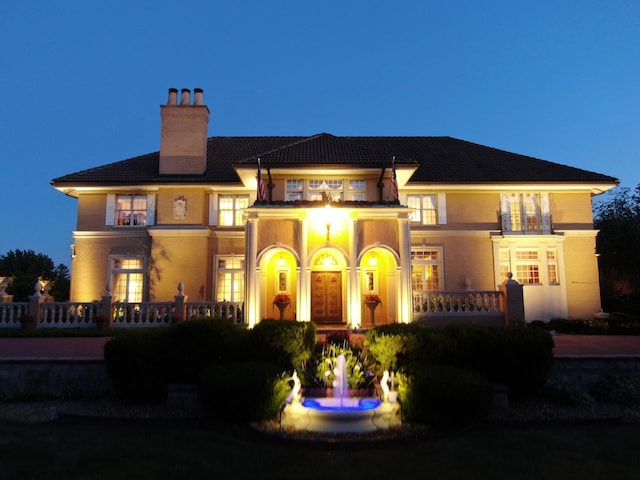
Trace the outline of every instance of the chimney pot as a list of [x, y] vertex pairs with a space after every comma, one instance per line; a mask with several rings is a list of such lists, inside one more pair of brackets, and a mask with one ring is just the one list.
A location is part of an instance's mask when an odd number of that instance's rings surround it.
[[178, 89], [174, 88], [169, 88], [169, 91], [167, 105], [177, 105], [177, 97]]
[[181, 96], [180, 105], [190, 105], [190, 90], [185, 88], [181, 90]]
[[203, 89], [201, 88], [194, 88], [194, 105], [204, 105], [203, 96]]

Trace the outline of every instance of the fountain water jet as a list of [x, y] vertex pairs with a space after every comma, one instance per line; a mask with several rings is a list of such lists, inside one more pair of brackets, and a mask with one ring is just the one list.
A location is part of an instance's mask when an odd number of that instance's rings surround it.
[[[292, 402], [284, 408], [284, 423], [296, 430], [304, 430], [312, 432], [329, 433], [360, 433], [371, 432], [381, 429], [388, 429], [391, 423], [392, 407], [387, 403], [383, 403], [376, 397], [349, 397], [346, 358], [342, 354], [337, 357], [337, 364], [334, 372], [335, 378], [333, 385], [333, 397], [306, 398], [300, 403]], [[393, 408], [397, 409], [397, 405]]]

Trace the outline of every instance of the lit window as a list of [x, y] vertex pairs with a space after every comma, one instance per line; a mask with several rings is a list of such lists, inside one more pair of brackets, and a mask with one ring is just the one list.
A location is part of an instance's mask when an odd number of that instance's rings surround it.
[[134, 303], [143, 301], [144, 284], [144, 258], [111, 258], [111, 267], [112, 291], [114, 300], [122, 302]]
[[116, 225], [121, 226], [143, 226], [147, 225], [147, 195], [116, 195], [116, 207], [115, 211]]
[[244, 257], [240, 256], [218, 256], [216, 264], [216, 301], [241, 302], [244, 300]]
[[440, 271], [441, 273], [441, 249], [437, 248], [426, 249], [422, 248], [412, 250], [412, 289], [416, 292], [440, 290], [441, 284]]
[[540, 284], [540, 273], [539, 256], [537, 250], [517, 250], [515, 255], [516, 263], [516, 279], [523, 284]]
[[426, 225], [437, 225], [437, 198], [435, 194], [409, 194], [407, 197], [407, 206], [414, 210], [410, 218], [412, 222], [420, 223]]
[[248, 207], [249, 203], [249, 195], [219, 195], [219, 219], [218, 224], [222, 226], [234, 226], [243, 225], [242, 213], [244, 209]]
[[503, 194], [501, 198], [501, 217], [502, 229], [504, 232], [537, 234], [542, 233], [547, 234], [551, 233], [551, 217], [549, 211], [549, 196], [545, 193], [541, 194], [533, 193], [512, 193], [508, 194]]
[[558, 285], [559, 283], [557, 267], [556, 249], [547, 249], [547, 267], [548, 283], [551, 285]]

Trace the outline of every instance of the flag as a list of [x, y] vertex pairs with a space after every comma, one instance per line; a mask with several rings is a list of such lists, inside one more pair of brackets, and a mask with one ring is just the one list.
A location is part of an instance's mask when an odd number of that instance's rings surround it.
[[394, 155], [392, 162], [392, 173], [391, 180], [393, 192], [393, 200], [397, 201], [399, 199], [398, 188], [396, 173], [395, 166], [395, 157]]
[[265, 188], [263, 180], [261, 174], [260, 164], [260, 160], [258, 157], [257, 185], [257, 200], [263, 202], [266, 200]]

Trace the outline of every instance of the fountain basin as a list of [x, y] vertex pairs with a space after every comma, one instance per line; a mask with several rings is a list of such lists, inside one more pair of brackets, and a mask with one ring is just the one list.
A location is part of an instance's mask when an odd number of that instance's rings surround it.
[[338, 398], [328, 397], [326, 398], [305, 398], [302, 403], [288, 405], [284, 411], [284, 424], [296, 430], [303, 430], [311, 432], [340, 434], [345, 433], [359, 433], [374, 432], [380, 428], [374, 418], [380, 413], [382, 405], [379, 399], [371, 397], [361, 398]]

